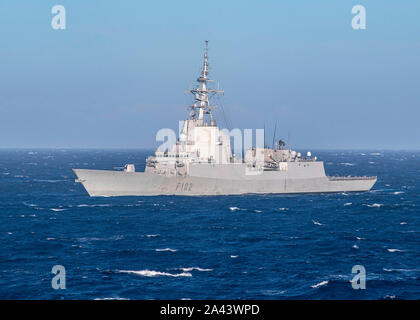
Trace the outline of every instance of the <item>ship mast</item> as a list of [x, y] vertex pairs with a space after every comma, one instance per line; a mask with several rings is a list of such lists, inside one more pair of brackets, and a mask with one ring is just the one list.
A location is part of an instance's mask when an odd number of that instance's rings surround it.
[[208, 41], [205, 41], [205, 50], [203, 67], [201, 71], [200, 75], [197, 79], [198, 84], [195, 89], [187, 90], [194, 95], [194, 101], [192, 106], [189, 106], [190, 109], [191, 107], [190, 118], [197, 121], [197, 125], [205, 125], [205, 115], [208, 115], [210, 118], [210, 125], [215, 125], [212, 114], [212, 108], [216, 107], [210, 104], [210, 98], [214, 95], [218, 93], [223, 93], [223, 90], [213, 90], [208, 87], [208, 83], [214, 81], [208, 78], [209, 73], [208, 54]]

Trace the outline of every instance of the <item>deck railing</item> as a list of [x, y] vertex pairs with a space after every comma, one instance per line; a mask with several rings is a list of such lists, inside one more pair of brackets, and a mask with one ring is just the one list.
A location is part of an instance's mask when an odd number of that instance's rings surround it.
[[344, 180], [373, 180], [378, 178], [375, 176], [346, 176], [342, 177], [336, 176], [327, 176], [329, 180], [335, 181]]

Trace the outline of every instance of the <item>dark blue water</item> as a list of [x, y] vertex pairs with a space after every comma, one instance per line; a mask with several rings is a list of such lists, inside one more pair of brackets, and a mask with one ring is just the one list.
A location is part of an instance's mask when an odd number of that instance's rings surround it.
[[[371, 152], [343, 151], [314, 153], [325, 162], [327, 174], [379, 175], [378, 181], [371, 192], [357, 193], [293, 195], [258, 195], [203, 197], [180, 197], [170, 196], [146, 197], [90, 198], [80, 184], [76, 184], [71, 168], [113, 169], [127, 163], [135, 163], [138, 170], [143, 170], [147, 151], [49, 150], [2, 150], [0, 156], [0, 299], [92, 299], [115, 298], [140, 299], [290, 299], [380, 299], [385, 298], [420, 299], [420, 227], [420, 152]], [[366, 290], [353, 290], [350, 281], [353, 277], [351, 270], [354, 265], [364, 265], [367, 275]], [[66, 270], [66, 290], [54, 290], [51, 286], [53, 265], [63, 265]]]

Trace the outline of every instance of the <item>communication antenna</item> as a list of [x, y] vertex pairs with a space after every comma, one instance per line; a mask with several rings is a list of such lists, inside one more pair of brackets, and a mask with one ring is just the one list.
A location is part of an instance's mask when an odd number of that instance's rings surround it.
[[277, 122], [276, 121], [275, 126], [273, 137], [272, 144], [272, 149], [274, 149], [275, 142], [276, 130], [277, 126]]

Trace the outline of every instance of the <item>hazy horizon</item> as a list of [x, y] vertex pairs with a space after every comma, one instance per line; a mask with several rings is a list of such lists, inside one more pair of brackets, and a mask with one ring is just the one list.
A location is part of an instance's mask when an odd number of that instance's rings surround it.
[[[202, 63], [205, 40], [209, 40], [210, 77], [225, 90], [224, 107], [233, 128], [265, 128], [271, 138], [277, 122], [277, 138], [287, 140], [290, 135], [293, 149], [319, 150], [420, 150], [420, 100], [419, 96], [420, 50], [419, 1], [327, 1], [319, 2], [237, 1], [214, 1], [203, 10], [200, 2], [149, 2], [127, 1], [75, 2], [71, 0], [34, 2], [18, 1], [0, 3], [0, 13], [2, 45], [0, 52], [0, 148], [55, 149], [151, 149], [156, 147], [155, 134], [161, 128], [171, 128], [177, 131], [178, 122], [186, 117], [185, 106], [192, 100], [184, 92], [197, 77]], [[352, 30], [352, 7], [357, 4], [366, 6], [366, 30]], [[51, 8], [58, 3], [66, 8], [66, 30], [53, 30]], [[224, 127], [221, 117], [217, 121]]]

